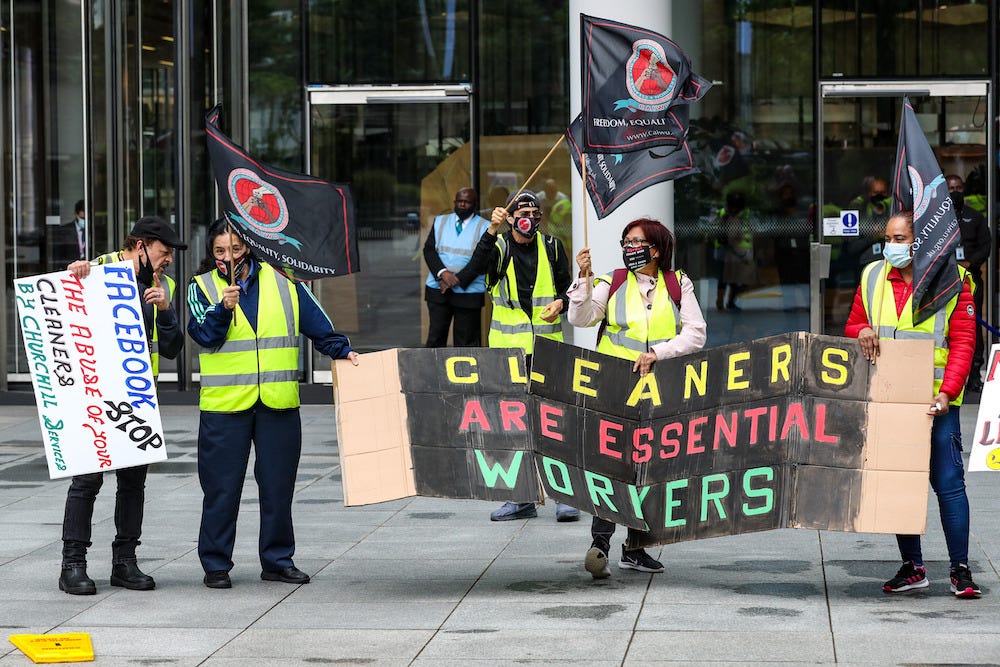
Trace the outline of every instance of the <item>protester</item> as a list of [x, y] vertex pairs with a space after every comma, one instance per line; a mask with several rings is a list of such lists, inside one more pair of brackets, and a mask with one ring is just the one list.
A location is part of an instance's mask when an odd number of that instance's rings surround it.
[[[706, 339], [706, 323], [695, 295], [693, 283], [682, 270], [671, 271], [675, 241], [672, 233], [659, 222], [648, 218], [640, 218], [627, 224], [622, 233], [621, 245], [625, 267], [592, 280], [590, 248], [583, 248], [577, 253], [578, 277], [566, 292], [570, 302], [567, 318], [573, 326], [586, 327], [600, 324], [597, 345], [598, 352], [634, 361], [633, 371], [645, 376], [657, 361], [695, 352], [704, 346]], [[584, 565], [596, 580], [610, 576], [608, 556], [616, 524], [594, 515], [591, 526], [592, 544], [586, 555]], [[655, 573], [664, 571], [663, 565], [641, 549], [629, 549], [623, 544], [619, 568]], [[627, 543], [634, 543], [638, 532], [630, 528]]]
[[456, 191], [454, 203], [454, 212], [436, 217], [424, 245], [423, 254], [430, 272], [425, 283], [425, 298], [428, 310], [429, 324], [426, 347], [442, 347], [447, 345], [449, 329], [454, 321], [453, 334], [454, 345], [462, 347], [482, 345], [481, 312], [484, 304], [485, 276], [472, 273], [467, 268], [478, 241], [489, 223], [477, 214], [478, 197], [474, 189], [466, 187]]
[[[951, 591], [959, 598], [976, 598], [981, 594], [968, 566], [969, 512], [961, 453], [960, 407], [975, 345], [975, 313], [967, 271], [958, 268], [963, 280], [962, 291], [931, 317], [916, 325], [912, 318], [912, 297], [914, 224], [912, 211], [905, 211], [889, 217], [884, 236], [883, 261], [871, 262], [863, 271], [845, 331], [846, 336], [858, 339], [865, 358], [874, 364], [879, 356], [879, 338], [929, 339], [935, 342], [933, 396], [926, 414], [933, 416], [930, 456], [930, 481], [938, 499], [941, 520], [950, 560]], [[887, 593], [896, 593], [923, 588], [929, 585], [919, 535], [896, 535], [903, 563], [895, 577], [885, 582], [882, 589]]]
[[[507, 207], [496, 207], [491, 214], [491, 223], [480, 240], [470, 263], [471, 271], [486, 273], [493, 301], [489, 340], [490, 348], [521, 348], [525, 353], [528, 367], [536, 335], [562, 341], [561, 314], [566, 308], [565, 291], [571, 280], [568, 259], [559, 240], [538, 232], [542, 217], [540, 202], [532, 191], [523, 191], [508, 199]], [[537, 517], [535, 503], [508, 503], [491, 513], [491, 521], [503, 521]], [[556, 521], [576, 521], [579, 517], [578, 510], [562, 503], [556, 503]], [[505, 221], [511, 225], [510, 231], [498, 236], [499, 228]]]
[[204, 496], [198, 548], [206, 587], [229, 588], [236, 527], [251, 441], [256, 455], [254, 474], [260, 495], [259, 556], [262, 568], [261, 579], [296, 584], [308, 583], [310, 578], [293, 564], [295, 546], [291, 507], [301, 448], [298, 377], [300, 332], [312, 340], [317, 351], [333, 358], [348, 358], [357, 366], [358, 358], [346, 336], [336, 332], [327, 316], [304, 283], [294, 283], [265, 263], [258, 261], [236, 235], [231, 234], [225, 220], [219, 220], [209, 229], [206, 248], [215, 261], [215, 270], [195, 276], [188, 288], [189, 336], [203, 348], [199, 356], [201, 379], [198, 448], [198, 473]]
[[[184, 340], [172, 302], [175, 282], [163, 273], [172, 262], [175, 249], [187, 249], [171, 226], [158, 216], [146, 216], [138, 220], [124, 241], [122, 250], [103, 255], [91, 261], [77, 260], [67, 268], [80, 279], [89, 275], [91, 266], [122, 261], [132, 261], [138, 290], [142, 297], [142, 311], [153, 376], [158, 376], [160, 356], [173, 360], [183, 347]], [[141, 537], [147, 465], [116, 470], [117, 488], [114, 513], [116, 533], [112, 546], [111, 585], [136, 590], [151, 590], [155, 588], [155, 579], [139, 570], [135, 553]], [[94, 503], [103, 483], [103, 472], [73, 476], [67, 495], [63, 525], [62, 569], [59, 581], [59, 589], [74, 595], [94, 595], [97, 586], [87, 573], [87, 550], [91, 545], [92, 523]]]
[[[989, 256], [992, 238], [990, 230], [983, 215], [965, 203], [965, 184], [957, 174], [946, 175], [946, 181], [959, 225], [961, 238], [961, 244], [957, 250], [957, 263], [968, 271], [973, 283], [973, 298], [977, 313], [983, 314], [985, 292], [982, 269]], [[982, 332], [977, 325], [975, 343], [975, 351], [967, 385], [968, 391], [981, 392], [983, 388], [981, 372], [984, 361], [984, 344]]]

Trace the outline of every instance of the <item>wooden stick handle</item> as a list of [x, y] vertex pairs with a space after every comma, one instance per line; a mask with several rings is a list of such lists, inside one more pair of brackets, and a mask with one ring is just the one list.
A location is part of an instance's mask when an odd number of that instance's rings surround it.
[[565, 134], [561, 134], [559, 138], [540, 162], [532, 173], [511, 199], [509, 204], [504, 208], [509, 212], [510, 211], [509, 206], [515, 202], [516, 202], [517, 198], [525, 189], [537, 174], [542, 167], [555, 151], [558, 147], [565, 139]]

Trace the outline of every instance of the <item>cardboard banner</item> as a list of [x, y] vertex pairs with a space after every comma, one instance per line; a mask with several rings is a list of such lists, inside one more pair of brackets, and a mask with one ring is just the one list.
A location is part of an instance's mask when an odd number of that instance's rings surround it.
[[131, 261], [92, 266], [90, 275], [81, 282], [69, 270], [14, 280], [14, 287], [19, 320], [33, 386], [50, 475], [52, 479], [153, 463], [167, 458], [140, 299]]
[[645, 533], [641, 546], [785, 527], [867, 532], [918, 533], [924, 532], [931, 418], [924, 413], [933, 383], [933, 348], [929, 341], [886, 341], [876, 367], [866, 363], [855, 340], [794, 332], [712, 349], [657, 363], [646, 377], [632, 373], [632, 362], [544, 339], [537, 339], [529, 384], [520, 350], [469, 348], [394, 350], [364, 356], [359, 368], [336, 361], [338, 426], [344, 475], [345, 505], [362, 504], [415, 495], [539, 502], [538, 479], [549, 497]]
[[969, 471], [1000, 471], [1000, 344], [995, 344], [991, 348], [988, 358], [986, 378], [983, 384], [969, 462]]

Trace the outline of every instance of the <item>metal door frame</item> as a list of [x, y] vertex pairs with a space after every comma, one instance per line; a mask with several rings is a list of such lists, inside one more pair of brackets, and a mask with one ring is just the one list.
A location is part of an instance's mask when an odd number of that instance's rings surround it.
[[[347, 85], [341, 86], [309, 85], [305, 91], [305, 148], [307, 159], [307, 173], [312, 174], [313, 170], [311, 145], [312, 141], [312, 108], [316, 106], [339, 105], [409, 104], [439, 104], [446, 103], [467, 104], [469, 114], [470, 148], [474, 157], [477, 153], [478, 136], [475, 131], [474, 98], [471, 84], [455, 84], [451, 85]], [[311, 346], [305, 346], [309, 353], [305, 355], [305, 366], [307, 382], [332, 384], [332, 371], [313, 368], [313, 357]], [[475, 159], [471, 164], [471, 182], [477, 182], [478, 166]], [[319, 298], [323, 285], [314, 283], [314, 290]]]
[[[830, 98], [889, 97], [984, 97], [986, 101], [986, 128], [987, 208], [986, 218], [992, 234], [995, 234], [994, 184], [997, 166], [993, 156], [997, 155], [996, 135], [993, 121], [995, 113], [992, 87], [990, 79], [907, 79], [876, 81], [837, 79], [821, 79], [817, 82], [814, 120], [816, 155], [816, 210], [821, 213], [825, 195], [824, 176], [823, 101]], [[810, 293], [810, 330], [814, 333], [822, 333], [824, 314], [824, 300], [820, 282], [820, 268], [814, 260], [811, 267]], [[984, 288], [988, 297], [992, 294], [996, 269], [995, 253], [991, 251], [987, 261]], [[823, 244], [822, 214], [816, 216], [816, 238]], [[992, 321], [993, 299], [987, 298], [984, 302], [988, 321]]]

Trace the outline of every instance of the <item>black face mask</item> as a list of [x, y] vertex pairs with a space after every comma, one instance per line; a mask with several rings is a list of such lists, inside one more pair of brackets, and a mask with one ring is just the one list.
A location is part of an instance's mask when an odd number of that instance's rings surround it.
[[[221, 275], [228, 277], [230, 274], [230, 262], [218, 259], [216, 259], [216, 265]], [[233, 270], [238, 277], [241, 274], [248, 261], [248, 256], [244, 255], [236, 261], [236, 264]]]
[[532, 238], [536, 233], [540, 223], [540, 219], [529, 217], [516, 218], [512, 228], [514, 229], [525, 237]]
[[961, 210], [964, 206], [964, 193], [956, 191], [951, 191], [949, 195], [954, 205], [957, 210]]
[[139, 269], [136, 274], [137, 283], [148, 286], [152, 286], [154, 279], [154, 270], [152, 264], [149, 259], [145, 244], [138, 256]]
[[627, 247], [622, 250], [623, 262], [628, 270], [635, 272], [641, 269], [647, 265], [652, 261], [651, 247], [647, 246], [639, 247]]
[[475, 209], [471, 208], [460, 207], [456, 205], [454, 208], [454, 212], [460, 220], [464, 220], [470, 217], [473, 213]]
[[879, 204], [883, 203], [886, 198], [886, 196], [882, 194], [873, 194], [870, 198], [871, 204]]

